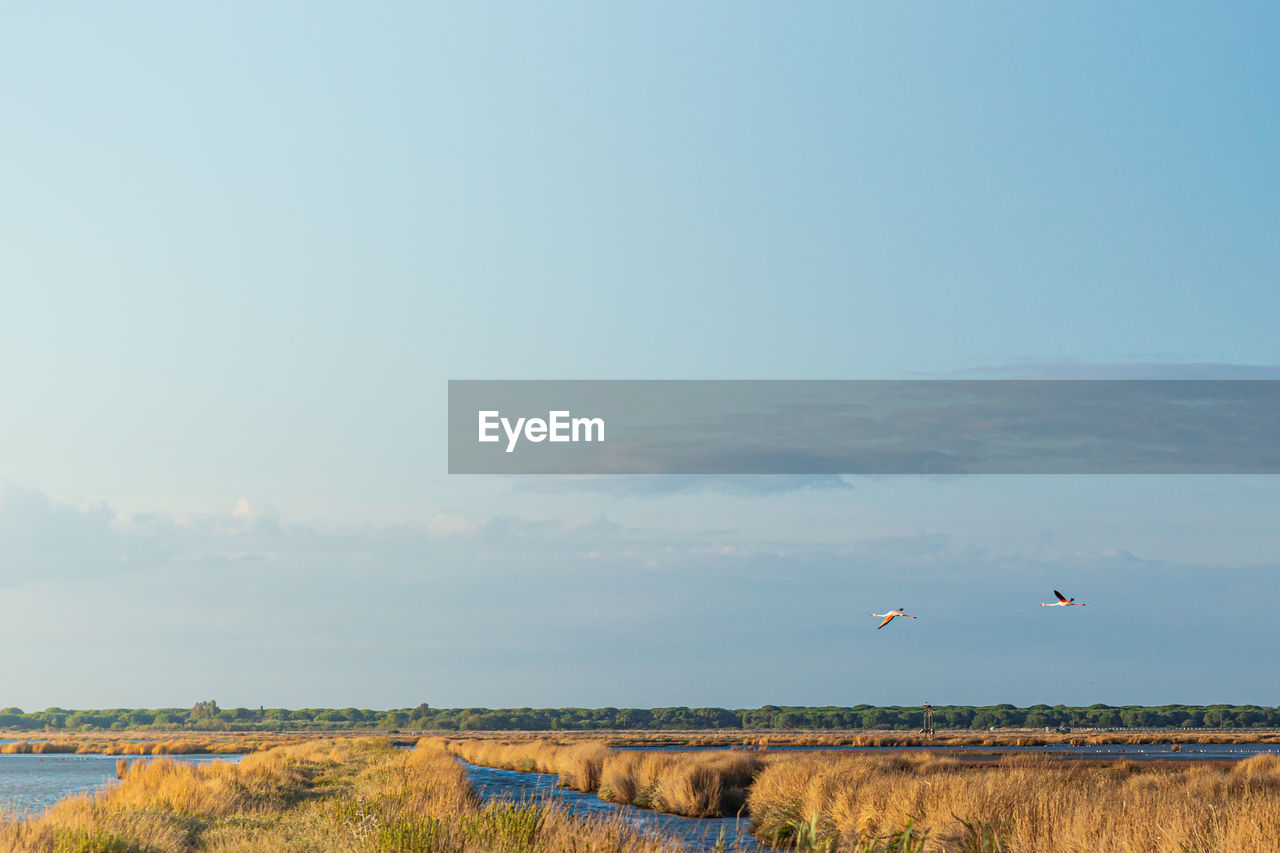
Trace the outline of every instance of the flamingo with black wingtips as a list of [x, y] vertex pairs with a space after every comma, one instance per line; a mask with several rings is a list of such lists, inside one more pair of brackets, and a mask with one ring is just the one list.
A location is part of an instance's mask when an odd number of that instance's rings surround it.
[[890, 623], [895, 618], [901, 616], [907, 618], [916, 619], [917, 617], [906, 614], [903, 608], [900, 607], [883, 614], [875, 613], [871, 613], [870, 615], [877, 618], [883, 618], [883, 621], [876, 627], [879, 629]]
[[1074, 598], [1068, 598], [1055, 589], [1053, 594], [1058, 598], [1056, 602], [1049, 603], [1041, 602], [1041, 606], [1058, 606], [1062, 607], [1069, 606], [1086, 606], [1084, 603], [1076, 602]]

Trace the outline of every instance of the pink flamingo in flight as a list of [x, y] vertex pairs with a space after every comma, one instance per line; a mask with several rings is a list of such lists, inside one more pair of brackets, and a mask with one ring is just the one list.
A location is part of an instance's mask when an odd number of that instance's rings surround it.
[[883, 621], [876, 627], [879, 629], [890, 623], [895, 618], [899, 616], [907, 618], [916, 619], [917, 617], [905, 614], [904, 609], [900, 607], [883, 614], [871, 613], [871, 616], [879, 618], [883, 617]]
[[1084, 603], [1076, 602], [1074, 598], [1067, 598], [1062, 593], [1055, 589], [1054, 591], [1057, 601], [1052, 603], [1041, 602], [1041, 606], [1086, 606]]

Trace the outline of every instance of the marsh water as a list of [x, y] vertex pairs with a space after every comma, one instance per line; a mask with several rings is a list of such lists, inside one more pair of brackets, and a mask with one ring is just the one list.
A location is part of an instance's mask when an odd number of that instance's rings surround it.
[[[9, 814], [30, 815], [39, 812], [66, 796], [95, 789], [115, 781], [117, 760], [123, 756], [92, 754], [0, 754], [0, 808]], [[196, 754], [167, 756], [180, 762], [205, 763], [216, 760], [239, 761], [240, 755], [211, 755]], [[126, 756], [127, 760], [136, 760], [138, 756]]]
[[472, 786], [484, 800], [509, 800], [519, 802], [552, 800], [561, 804], [571, 813], [578, 816], [620, 817], [625, 823], [637, 829], [654, 831], [682, 842], [692, 851], [715, 850], [720, 843], [724, 849], [757, 849], [761, 845], [748, 833], [748, 819], [720, 818], [694, 819], [605, 802], [594, 795], [556, 787], [559, 778], [554, 775], [508, 771], [464, 763]]
[[[693, 819], [607, 803], [594, 795], [556, 788], [557, 776], [509, 771], [466, 765], [470, 782], [484, 799], [509, 799], [517, 802], [553, 800], [563, 805], [573, 814], [583, 816], [611, 816], [616, 813], [628, 824], [637, 828], [653, 830], [682, 841], [692, 850], [713, 850], [722, 835], [725, 847], [731, 850], [756, 848], [757, 844], [747, 831], [747, 821], [730, 819]], [[85, 754], [0, 754], [0, 809], [12, 815], [35, 815], [66, 796], [97, 789], [116, 782], [116, 761], [122, 756]], [[240, 755], [173, 755], [174, 760], [204, 764], [215, 760], [240, 761]]]
[[[651, 829], [676, 838], [696, 850], [714, 848], [721, 837], [727, 847], [755, 848], [758, 844], [747, 831], [747, 820], [687, 818], [604, 802], [594, 795], [556, 787], [557, 776], [466, 765], [470, 782], [484, 799], [508, 798], [516, 801], [551, 799], [563, 804], [572, 814], [587, 816], [619, 816], [627, 823], [640, 829]], [[10, 814], [36, 814], [67, 795], [89, 791], [115, 782], [117, 756], [84, 754], [0, 754], [0, 809]], [[1280, 754], [1280, 744], [1185, 744], [1176, 752], [1171, 744], [1054, 744], [1041, 746], [835, 747], [771, 747], [768, 752], [829, 751], [868, 753], [928, 751], [983, 760], [1011, 753], [1045, 754], [1070, 759], [1108, 759], [1196, 761], [1231, 761], [1261, 754]], [[240, 755], [174, 755], [175, 760], [196, 763], [218, 760], [239, 761]], [[624, 749], [672, 751], [698, 751], [728, 748], [724, 745], [712, 747], [620, 747]]]
[[[1229, 744], [1195, 743], [1176, 745], [1165, 744], [1054, 744], [1031, 746], [965, 746], [949, 745], [927, 746], [770, 746], [764, 753], [789, 752], [842, 752], [861, 753], [928, 752], [960, 757], [969, 756], [976, 758], [1012, 754], [1040, 754], [1063, 758], [1086, 759], [1114, 759], [1180, 761], [1224, 761], [1239, 760], [1261, 754], [1280, 755], [1280, 743], [1251, 743]], [[683, 752], [721, 750], [728, 748], [754, 750], [755, 747], [724, 746], [633, 746], [616, 748], [631, 751], [660, 751]]]

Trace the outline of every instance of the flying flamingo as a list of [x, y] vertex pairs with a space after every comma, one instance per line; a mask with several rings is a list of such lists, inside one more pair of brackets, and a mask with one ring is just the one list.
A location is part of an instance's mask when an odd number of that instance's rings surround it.
[[879, 629], [890, 623], [895, 618], [899, 616], [914, 619], [919, 618], [905, 613], [903, 608], [900, 607], [883, 614], [871, 613], [871, 616], [879, 618], [883, 617], [883, 621], [876, 627]]
[[1055, 589], [1054, 591], [1057, 601], [1052, 603], [1047, 603], [1041, 602], [1041, 606], [1087, 606], [1083, 603], [1075, 602], [1075, 598], [1067, 598], [1062, 593]]

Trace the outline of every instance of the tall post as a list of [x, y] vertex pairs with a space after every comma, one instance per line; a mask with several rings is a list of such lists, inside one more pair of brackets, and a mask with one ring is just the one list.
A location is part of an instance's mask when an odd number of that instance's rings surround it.
[[924, 724], [921, 733], [931, 738], [934, 736], [934, 708], [926, 701], [922, 706], [924, 714], [923, 715]]

